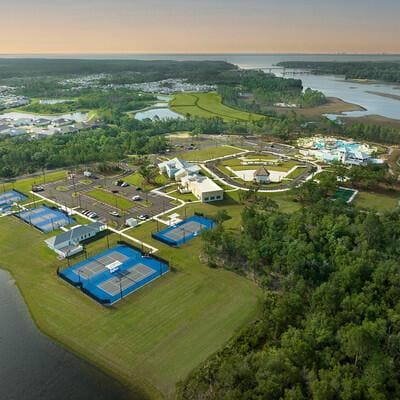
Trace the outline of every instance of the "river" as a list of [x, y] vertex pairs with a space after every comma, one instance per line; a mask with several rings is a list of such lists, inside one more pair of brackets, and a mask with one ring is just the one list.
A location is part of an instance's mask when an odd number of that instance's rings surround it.
[[[40, 333], [32, 321], [21, 296], [8, 273], [0, 271], [0, 400], [122, 400], [128, 397], [126, 389], [87, 363], [62, 348]], [[400, 95], [399, 87], [388, 84], [363, 84], [344, 81], [342, 78], [334, 76], [318, 76], [310, 74], [290, 74], [297, 71], [286, 71], [289, 77], [294, 76], [303, 80], [304, 86], [322, 91], [325, 95], [336, 97], [363, 107], [365, 111], [348, 113], [353, 116], [376, 114], [391, 118], [400, 119], [400, 101], [380, 96], [366, 92], [371, 91]], [[67, 55], [71, 58], [103, 59], [107, 58], [120, 59], [140, 59], [153, 60], [157, 59], [190, 60], [223, 60], [237, 65], [242, 68], [256, 68], [282, 75], [283, 70], [275, 67], [279, 61], [357, 61], [400, 60], [400, 56], [362, 56], [340, 55], [243, 55], [224, 54], [178, 55], [125, 55]], [[56, 58], [63, 58], [58, 54]]]
[[32, 320], [25, 304], [9, 273], [0, 269], [0, 400], [127, 400], [129, 395], [127, 389], [84, 361], [67, 351], [39, 332]]
[[[153, 60], [175, 60], [179, 61], [190, 60], [219, 60], [233, 63], [241, 68], [248, 69], [256, 68], [275, 73], [276, 75], [281, 76], [283, 72], [283, 68], [275, 68], [280, 61], [337, 61], [341, 62], [352, 61], [400, 61], [400, 55], [370, 55], [326, 54], [150, 54], [136, 54], [92, 55], [77, 54], [73, 55], [57, 56], [59, 57], [72, 58], [77, 57], [89, 59], [130, 59]], [[400, 95], [400, 85], [380, 83], [376, 84], [370, 84], [349, 82], [338, 76], [313, 75], [296, 70], [285, 70], [286, 77], [293, 77], [302, 79], [304, 88], [309, 87], [322, 92], [329, 97], [337, 97], [347, 102], [359, 105], [366, 110], [347, 113], [350, 117], [358, 117], [370, 115], [380, 115], [387, 118], [400, 119], [400, 101], [367, 92], [372, 91]]]

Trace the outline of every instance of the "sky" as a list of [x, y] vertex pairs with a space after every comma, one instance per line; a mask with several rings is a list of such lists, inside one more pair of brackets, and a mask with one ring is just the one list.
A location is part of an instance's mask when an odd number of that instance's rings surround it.
[[357, 53], [400, 53], [400, 0], [394, 0], [93, 0], [0, 0], [0, 54], [43, 53], [334, 53], [338, 52]]

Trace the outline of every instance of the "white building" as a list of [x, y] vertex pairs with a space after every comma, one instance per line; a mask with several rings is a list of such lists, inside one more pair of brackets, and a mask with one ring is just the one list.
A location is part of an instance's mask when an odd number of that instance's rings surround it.
[[223, 200], [223, 196], [224, 190], [214, 182], [214, 181], [207, 177], [199, 175], [189, 175], [181, 179], [182, 191], [189, 191], [203, 203], [215, 201]]
[[161, 173], [166, 173], [170, 179], [180, 180], [183, 176], [198, 174], [201, 170], [199, 166], [177, 158], [175, 158], [158, 164], [159, 169]]
[[64, 258], [71, 256], [78, 253], [82, 251], [83, 249], [82, 245], [80, 245], [81, 242], [95, 236], [100, 232], [105, 230], [106, 226], [99, 222], [95, 222], [90, 224], [76, 227], [68, 231], [56, 236], [50, 238], [45, 241], [48, 247]]
[[338, 154], [338, 161], [339, 161], [344, 164], [351, 165], [364, 165], [368, 164], [371, 160], [371, 157], [367, 154], [361, 151], [357, 150], [353, 151], [349, 151], [346, 149], [340, 149], [339, 153]]
[[213, 181], [207, 177], [200, 175], [201, 168], [197, 165], [176, 158], [159, 164], [158, 165], [160, 173], [166, 173], [169, 178], [182, 182], [178, 190], [182, 193], [191, 193], [202, 202], [208, 202], [220, 200], [223, 200], [223, 189], [220, 187]]
[[270, 181], [270, 173], [263, 167], [261, 167], [255, 171], [254, 174], [254, 178], [255, 182], [260, 183], [269, 183]]

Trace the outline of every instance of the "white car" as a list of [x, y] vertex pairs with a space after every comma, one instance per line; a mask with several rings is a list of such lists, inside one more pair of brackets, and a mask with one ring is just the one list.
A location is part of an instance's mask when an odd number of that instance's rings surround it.
[[135, 201], [139, 201], [143, 198], [140, 197], [142, 196], [136, 195], [132, 197], [132, 200]]
[[126, 182], [123, 182], [121, 185], [121, 187], [127, 187], [130, 185]]
[[116, 217], [120, 217], [120, 214], [116, 211], [111, 211], [109, 214]]

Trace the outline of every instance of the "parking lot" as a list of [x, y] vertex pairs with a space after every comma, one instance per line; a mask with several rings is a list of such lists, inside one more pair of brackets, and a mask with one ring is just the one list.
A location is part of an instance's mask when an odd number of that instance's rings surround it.
[[[109, 224], [115, 227], [120, 227], [124, 225], [126, 220], [130, 218], [137, 218], [140, 216], [146, 216], [151, 217], [160, 213], [168, 210], [176, 206], [172, 200], [154, 193], [149, 192], [131, 185], [124, 187], [118, 186], [114, 183], [119, 179], [124, 180], [120, 177], [110, 177], [98, 176], [89, 178], [82, 175], [74, 175], [72, 178], [63, 180], [42, 185], [44, 190], [39, 193], [43, 196], [69, 208], [75, 209], [79, 211], [89, 210], [95, 212], [98, 216], [98, 220]], [[109, 198], [115, 199], [115, 205], [108, 201], [103, 201], [92, 196], [93, 191], [99, 191], [104, 194]], [[127, 208], [122, 208], [118, 203], [126, 203], [127, 200], [132, 205]], [[140, 196], [140, 201], [133, 201], [134, 196]]]

